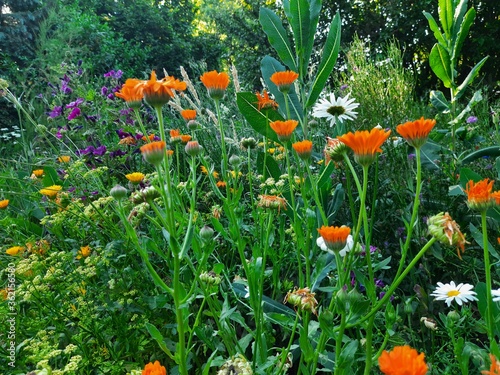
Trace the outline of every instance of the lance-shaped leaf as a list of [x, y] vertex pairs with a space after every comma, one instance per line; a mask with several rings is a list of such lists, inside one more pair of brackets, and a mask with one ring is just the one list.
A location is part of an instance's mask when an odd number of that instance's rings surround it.
[[[280, 110], [284, 117], [287, 117], [286, 112], [286, 105], [284, 96], [282, 92], [280, 92], [275, 84], [271, 82], [270, 77], [276, 72], [285, 71], [285, 67], [277, 60], [270, 56], [266, 56], [262, 59], [261, 68], [262, 76], [271, 93], [274, 97], [279, 106]], [[292, 86], [288, 94], [289, 107], [290, 111], [290, 119], [300, 120], [303, 116], [303, 111], [298, 97], [293, 86]]]
[[307, 1], [299, 0], [287, 0], [285, 3], [289, 6], [284, 6], [285, 11], [293, 31], [295, 42], [295, 48], [299, 63], [299, 74], [304, 74], [304, 56], [305, 46], [308, 42], [310, 38], [310, 23], [309, 4]]
[[453, 46], [451, 59], [455, 62], [460, 53], [463, 43], [469, 32], [470, 28], [474, 21], [476, 13], [473, 7], [466, 14], [459, 26], [456, 34], [453, 35], [453, 39], [452, 44]]
[[438, 6], [439, 14], [439, 19], [442, 27], [447, 39], [451, 40], [451, 31], [453, 23], [453, 17], [454, 13], [453, 4], [452, 0], [439, 0]]
[[443, 36], [439, 27], [433, 16], [429, 13], [424, 11], [423, 13], [424, 15], [427, 19], [431, 30], [434, 34], [434, 36], [440, 45], [441, 44], [444, 48], [447, 44], [444, 36]]
[[463, 21], [464, 15], [467, 11], [468, 0], [460, 0], [455, 9], [454, 14], [452, 29], [452, 38], [456, 37]]
[[429, 63], [432, 70], [436, 75], [443, 83], [445, 87], [450, 88], [452, 87], [451, 72], [450, 62], [450, 57], [447, 50], [439, 44], [435, 44], [433, 47], [429, 56]]
[[322, 54], [320, 63], [309, 94], [305, 107], [307, 108], [311, 106], [315, 103], [324, 87], [334, 67], [338, 57], [340, 44], [341, 30], [341, 21], [339, 13], [337, 12], [330, 25], [330, 27]]
[[284, 120], [277, 111], [273, 110], [260, 111], [258, 108], [256, 95], [250, 92], [239, 92], [237, 95], [237, 105], [239, 110], [247, 121], [255, 131], [272, 140], [278, 142], [277, 134], [269, 127], [268, 122], [271, 121]]
[[470, 112], [475, 105], [483, 99], [482, 95], [480, 90], [477, 90], [472, 97], [467, 105], [461, 112], [458, 116], [457, 116], [451, 121], [448, 123], [454, 125], [460, 123], [464, 118], [466, 114]]
[[496, 157], [500, 156], [500, 146], [492, 146], [484, 148], [475, 151], [466, 155], [466, 156], [462, 158], [461, 163], [464, 164], [469, 163], [480, 158], [487, 157]]
[[321, 0], [310, 0], [309, 3], [310, 6], [309, 11], [310, 18], [309, 29], [309, 37], [306, 41], [304, 48], [304, 56], [303, 63], [306, 68], [308, 66], [312, 51], [314, 42], [314, 36], [316, 33], [320, 13], [322, 6]]
[[472, 82], [479, 73], [479, 71], [484, 64], [488, 58], [488, 56], [486, 56], [477, 64], [474, 67], [462, 83], [457, 89], [455, 96], [456, 99], [459, 99], [464, 93], [469, 84]]
[[450, 105], [442, 92], [437, 90], [432, 90], [430, 93], [430, 101], [431, 103], [439, 112], [444, 113], [449, 113], [450, 109]]
[[297, 67], [289, 40], [286, 31], [283, 26], [281, 20], [272, 10], [262, 7], [260, 7], [259, 20], [267, 36], [270, 43], [277, 53], [285, 65], [287, 65], [292, 71], [297, 71]]

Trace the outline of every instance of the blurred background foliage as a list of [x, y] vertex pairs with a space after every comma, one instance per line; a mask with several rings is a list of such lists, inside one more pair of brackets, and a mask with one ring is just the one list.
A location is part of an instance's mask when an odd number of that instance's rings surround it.
[[[53, 68], [62, 62], [73, 63], [82, 59], [89, 76], [100, 76], [111, 69], [121, 69], [127, 77], [145, 78], [151, 69], [165, 70], [172, 75], [179, 75], [179, 67], [183, 66], [194, 77], [204, 70], [223, 69], [232, 64], [236, 66], [245, 90], [261, 89], [260, 62], [264, 55], [272, 53], [258, 20], [259, 8], [265, 6], [281, 13], [280, 0], [169, 0], [0, 0], [0, 75], [18, 87], [13, 91], [30, 96], [37, 94], [37, 77], [43, 75], [49, 80], [60, 71]], [[437, 14], [437, 0], [417, 0], [403, 3], [395, 0], [324, 0], [319, 26], [319, 34], [326, 38], [328, 24], [338, 9], [342, 19], [342, 39], [343, 53], [336, 68], [342, 71], [345, 61], [345, 54], [356, 37], [371, 47], [366, 52], [375, 58], [383, 54], [388, 41], [397, 40], [403, 52], [403, 64], [415, 72], [417, 95], [426, 100], [428, 91], [439, 87], [439, 83], [431, 72], [427, 63], [428, 54], [434, 42], [422, 10]], [[500, 33], [500, 3], [496, 0], [470, 0], [468, 4], [477, 10], [476, 20], [466, 41], [458, 69], [465, 74], [485, 55], [491, 56], [481, 71], [481, 78], [475, 84], [488, 87], [492, 97], [499, 96], [498, 83], [500, 79], [500, 45], [495, 39]], [[324, 41], [320, 36], [316, 42], [321, 46]]]

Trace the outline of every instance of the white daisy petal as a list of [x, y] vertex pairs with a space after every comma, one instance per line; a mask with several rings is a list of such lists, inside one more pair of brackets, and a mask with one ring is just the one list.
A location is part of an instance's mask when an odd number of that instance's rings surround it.
[[491, 293], [493, 298], [491, 299], [495, 302], [496, 302], [500, 301], [500, 289], [496, 289], [498, 290], [492, 290]]
[[[461, 307], [466, 302], [478, 300], [475, 296], [477, 294], [473, 290], [473, 285], [461, 283], [457, 285], [452, 281], [448, 284], [444, 284], [440, 282], [437, 283], [438, 286], [435, 291], [430, 294], [430, 295], [435, 297], [435, 300], [444, 300], [447, 305], [451, 306], [452, 301], [456, 301]], [[499, 298], [500, 301], [500, 295]]]
[[349, 93], [344, 97], [340, 97], [336, 98], [334, 93], [331, 93], [329, 98], [322, 98], [314, 105], [312, 114], [315, 118], [325, 118], [330, 121], [330, 126], [334, 126], [338, 119], [341, 124], [345, 120], [354, 120], [357, 116], [357, 112], [353, 111], [360, 105], [356, 103], [354, 98], [349, 99]]

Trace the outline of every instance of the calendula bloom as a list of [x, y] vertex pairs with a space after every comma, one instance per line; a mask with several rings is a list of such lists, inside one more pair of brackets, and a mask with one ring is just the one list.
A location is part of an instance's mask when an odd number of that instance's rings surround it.
[[71, 159], [71, 157], [66, 155], [63, 155], [58, 157], [58, 161], [61, 163], [68, 163]]
[[334, 226], [323, 226], [317, 230], [326, 245], [327, 249], [337, 252], [344, 249], [347, 244], [347, 240], [351, 230], [349, 227], [345, 226], [338, 227]]
[[170, 135], [170, 141], [173, 143], [180, 142], [181, 140], [181, 134], [179, 129], [171, 129], [169, 133]]
[[181, 111], [181, 115], [186, 122], [197, 119], [196, 118], [196, 110], [188, 109], [186, 109]]
[[155, 138], [155, 134], [151, 134], [147, 136], [145, 135], [140, 138], [144, 141], [148, 141], [150, 142], [154, 141]]
[[167, 375], [167, 372], [165, 367], [161, 365], [159, 361], [155, 361], [154, 363], [148, 363], [144, 368], [142, 372], [142, 375]]
[[296, 72], [290, 71], [283, 71], [279, 72], [276, 72], [271, 75], [270, 80], [277, 86], [280, 91], [284, 93], [288, 93], [290, 90], [292, 84], [296, 81], [299, 76]]
[[157, 108], [162, 106], [175, 96], [174, 91], [183, 91], [187, 89], [187, 84], [178, 80], [173, 77], [167, 76], [160, 80], [157, 80], [156, 72], [152, 71], [149, 81], [144, 81], [139, 83], [139, 87], [142, 87], [145, 101], [154, 108]]
[[163, 160], [165, 155], [166, 147], [166, 143], [163, 141], [156, 141], [144, 145], [139, 148], [141, 152], [145, 161], [156, 166], [160, 164]]
[[77, 254], [76, 259], [86, 258], [87, 257], [91, 254], [91, 250], [89, 245], [81, 247]]
[[225, 183], [227, 182], [221, 181], [217, 181], [216, 186], [219, 188], [225, 188], [227, 184]]
[[205, 73], [199, 78], [207, 89], [210, 97], [215, 100], [219, 100], [223, 98], [230, 81], [228, 73], [223, 72], [219, 73], [215, 70]]
[[9, 200], [5, 199], [4, 200], [0, 200], [0, 209], [5, 209], [7, 208], [9, 204]]
[[292, 144], [292, 146], [302, 160], [306, 160], [310, 158], [312, 151], [313, 143], [309, 140], [305, 140], [297, 142], [296, 142]]
[[465, 193], [466, 192], [468, 199], [467, 204], [469, 208], [481, 211], [486, 210], [496, 204], [496, 199], [492, 194], [492, 190], [494, 181], [487, 178], [476, 183], [470, 179], [466, 185]]
[[489, 370], [485, 370], [481, 371], [481, 374], [486, 375], [500, 375], [500, 361], [498, 361], [496, 357], [492, 354], [489, 354], [490, 359], [491, 363]]
[[125, 83], [119, 92], [115, 92], [115, 96], [120, 98], [124, 100], [130, 108], [136, 109], [140, 108], [144, 95], [143, 90], [145, 81], [140, 80], [131, 78], [133, 79], [127, 79]]
[[277, 120], [279, 121], [274, 121], [269, 124], [273, 131], [277, 134], [278, 138], [281, 142], [286, 142], [291, 139], [292, 134], [298, 124], [298, 121], [294, 120], [289, 120], [283, 121]]
[[169, 149], [170, 150], [166, 150], [166, 155], [169, 157], [173, 155], [174, 153], [174, 151]]
[[54, 185], [47, 187], [40, 190], [40, 193], [45, 196], [46, 196], [51, 199], [54, 199], [57, 195], [62, 189], [62, 186], [58, 185]]
[[25, 250], [25, 248], [21, 246], [15, 246], [11, 247], [6, 250], [6, 254], [13, 256], [15, 256], [19, 253]]
[[431, 131], [434, 127], [437, 121], [433, 119], [425, 119], [422, 117], [418, 120], [408, 122], [401, 124], [396, 127], [396, 131], [406, 140], [408, 144], [415, 148], [419, 148], [426, 143], [429, 135]]
[[259, 201], [257, 205], [258, 207], [276, 209], [278, 210], [278, 212], [282, 209], [286, 210], [287, 208], [287, 203], [286, 199], [275, 195], [258, 195]]
[[[342, 257], [346, 256], [348, 252], [352, 250], [354, 246], [354, 241], [353, 237], [350, 233], [347, 237], [345, 247], [340, 250], [338, 254]], [[316, 243], [318, 247], [320, 247], [321, 250], [326, 251], [332, 254], [334, 254], [334, 252], [328, 248], [325, 241], [323, 237], [322, 238], [321, 236], [317, 238]]]
[[285, 303], [289, 303], [297, 308], [302, 310], [309, 311], [316, 315], [317, 313], [316, 308], [319, 302], [315, 298], [315, 293], [311, 293], [309, 288], [302, 288], [300, 289], [294, 288], [294, 290], [287, 293], [283, 302]]
[[345, 120], [354, 120], [357, 116], [357, 112], [353, 111], [359, 106], [359, 103], [355, 103], [355, 98], [349, 99], [349, 93], [344, 97], [340, 97], [336, 98], [334, 93], [331, 93], [329, 98], [321, 98], [313, 108], [312, 116], [318, 118], [325, 118], [330, 121], [330, 127], [334, 126], [338, 120], [341, 124]]
[[443, 213], [442, 212], [427, 219], [427, 222], [429, 234], [430, 234], [443, 244], [446, 244], [452, 246], [457, 246], [457, 253], [459, 258], [461, 259], [461, 253], [464, 253], [465, 249], [465, 244], [468, 243], [460, 230], [459, 226], [451, 217], [448, 213], [449, 212]]
[[395, 346], [391, 352], [384, 350], [378, 360], [381, 372], [386, 375], [425, 375], [428, 371], [428, 367], [425, 361], [425, 357], [424, 353], [419, 353], [414, 349], [407, 345], [403, 346]]
[[259, 111], [263, 110], [272, 109], [277, 109], [278, 105], [276, 101], [272, 100], [269, 96], [268, 92], [264, 90], [261, 95], [260, 92], [257, 92], [256, 95], [258, 101], [257, 103], [258, 109]]
[[392, 131], [385, 131], [376, 127], [369, 131], [364, 130], [362, 131], [357, 131], [354, 133], [350, 132], [342, 136], [338, 137], [339, 140], [353, 150], [355, 161], [363, 166], [369, 166], [375, 159], [377, 152], [381, 153], [382, 151], [380, 147], [387, 139]]
[[125, 177], [133, 184], [138, 184], [143, 181], [145, 176], [143, 173], [139, 172], [136, 172], [125, 175]]
[[184, 134], [180, 136], [181, 142], [181, 143], [186, 144], [192, 139], [191, 135]]
[[124, 145], [122, 144], [129, 145], [135, 145], [137, 142], [135, 138], [131, 136], [128, 136], [123, 138], [117, 143], [120, 145]]
[[34, 178], [41, 178], [44, 174], [44, 170], [42, 169], [37, 169], [32, 171], [32, 175], [36, 177]]
[[346, 145], [337, 138], [326, 137], [327, 141], [324, 151], [325, 159], [325, 163], [328, 164], [331, 160], [338, 161], [336, 162], [343, 160], [344, 156], [348, 149]]
[[472, 291], [473, 285], [461, 283], [457, 285], [452, 281], [448, 284], [444, 284], [440, 282], [437, 283], [438, 286], [434, 292], [429, 295], [436, 297], [435, 300], [444, 300], [449, 307], [454, 299], [460, 306], [464, 303], [471, 301], [476, 301], [477, 299], [475, 296], [476, 292]]

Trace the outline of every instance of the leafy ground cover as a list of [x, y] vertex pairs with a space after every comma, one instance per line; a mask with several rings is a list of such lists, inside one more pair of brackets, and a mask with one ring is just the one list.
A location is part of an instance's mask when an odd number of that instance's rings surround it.
[[208, 69], [191, 78], [181, 66], [179, 78], [153, 71], [141, 77], [125, 77], [118, 68], [98, 77], [88, 76], [82, 61], [65, 61], [58, 67], [60, 80], [46, 83], [47, 89], [27, 103], [5, 79], [0, 81], [2, 99], [18, 111], [19, 123], [3, 134], [0, 184], [1, 282], [0, 363], [6, 374], [318, 374], [457, 374], [500, 373], [499, 331], [498, 236], [500, 193], [494, 186], [500, 175], [497, 103], [489, 103], [486, 91], [472, 85], [488, 57], [483, 58], [466, 77], [456, 77], [461, 47], [475, 18], [466, 1], [439, 1], [439, 20], [425, 13], [436, 42], [430, 56], [430, 67], [448, 91], [431, 90], [429, 103], [414, 99], [414, 76], [402, 64], [400, 46], [392, 42], [377, 62], [366, 57], [370, 46], [356, 38], [350, 46], [342, 73], [333, 73], [339, 55], [341, 28], [339, 13], [333, 17], [325, 43], [316, 53], [314, 39], [321, 3], [312, 0], [284, 2], [285, 21], [270, 9], [261, 8], [259, 20], [277, 57], [264, 56], [260, 66], [265, 89], [257, 93], [243, 91], [234, 65], [223, 72]]

